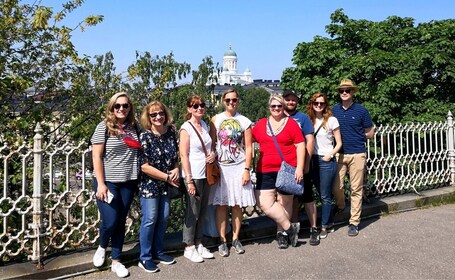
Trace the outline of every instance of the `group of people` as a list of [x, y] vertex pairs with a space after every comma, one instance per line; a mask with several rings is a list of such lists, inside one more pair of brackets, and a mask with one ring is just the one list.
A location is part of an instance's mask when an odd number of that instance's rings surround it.
[[[310, 245], [316, 245], [333, 230], [332, 192], [336, 202], [335, 213], [344, 210], [344, 177], [349, 173], [351, 189], [351, 215], [348, 231], [349, 236], [357, 236], [361, 209], [363, 177], [365, 162], [365, 141], [375, 133], [368, 111], [352, 99], [357, 87], [349, 80], [342, 80], [338, 89], [342, 102], [331, 109], [327, 98], [323, 93], [317, 92], [310, 98], [307, 108], [307, 114], [297, 111], [299, 96], [293, 91], [288, 90], [281, 95], [272, 95], [268, 103], [270, 115], [253, 125], [251, 121], [237, 111], [240, 101], [238, 93], [232, 88], [224, 92], [221, 99], [225, 109], [211, 118], [208, 126], [204, 119], [206, 104], [203, 98], [194, 94], [187, 100], [185, 121], [179, 129], [175, 128], [172, 115], [168, 107], [159, 101], [153, 101], [144, 107], [139, 124], [135, 121], [133, 104], [126, 92], [114, 94], [107, 105], [105, 119], [98, 124], [91, 139], [94, 171], [95, 175], [94, 190], [101, 217], [99, 246], [93, 257], [93, 262], [96, 267], [104, 266], [107, 246], [111, 244], [112, 271], [119, 277], [129, 276], [127, 268], [119, 261], [124, 241], [126, 217], [135, 194], [139, 191], [142, 216], [140, 228], [140, 253], [138, 266], [149, 272], [158, 272], [157, 263], [173, 264], [176, 260], [164, 252], [164, 238], [170, 210], [169, 194], [173, 187], [184, 189], [186, 207], [183, 228], [184, 257], [193, 262], [198, 263], [215, 256], [203, 244], [203, 230], [210, 206], [215, 208], [215, 223], [220, 239], [218, 250], [220, 256], [227, 257], [230, 252], [226, 237], [230, 213], [232, 228], [232, 249], [239, 254], [246, 252], [239, 239], [244, 207], [259, 205], [262, 212], [277, 223], [277, 246], [282, 249], [297, 245], [300, 226], [298, 220], [299, 202], [303, 203], [310, 222]], [[296, 168], [294, 176], [297, 183], [304, 183], [304, 193], [301, 197], [279, 191], [274, 187], [279, 169], [283, 160]], [[206, 165], [215, 162], [220, 168], [220, 179], [213, 185], [209, 185], [206, 176]], [[253, 162], [253, 142], [259, 144], [259, 155], [256, 167], [256, 188], [253, 187], [250, 176]], [[312, 190], [314, 184], [322, 201], [321, 230], [317, 227], [317, 212]]]

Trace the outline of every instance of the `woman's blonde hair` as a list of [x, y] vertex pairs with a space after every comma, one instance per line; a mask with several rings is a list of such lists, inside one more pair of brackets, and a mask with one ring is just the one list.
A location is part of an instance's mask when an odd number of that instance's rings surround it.
[[[193, 106], [196, 102], [201, 103], [205, 103], [204, 99], [201, 97], [197, 95], [193, 95], [188, 98], [186, 103], [187, 107], [186, 109]], [[185, 116], [185, 120], [189, 120], [191, 118], [192, 114], [186, 110]]]
[[276, 94], [272, 94], [274, 95], [271, 95], [269, 99], [268, 103], [269, 107], [271, 103], [274, 99], [275, 100], [279, 102], [283, 105], [284, 105], [284, 97], [283, 99], [282, 95]]
[[316, 113], [313, 107], [313, 102], [315, 102], [317, 98], [323, 97], [325, 104], [325, 106], [322, 112], [323, 117], [322, 126], [322, 127], [326, 128], [326, 125], [328, 121], [329, 117], [333, 115], [330, 106], [329, 101], [326, 96], [326, 95], [321, 92], [316, 92], [309, 100], [307, 107], [307, 111], [308, 115], [314, 125], [316, 118]]
[[118, 124], [118, 120], [114, 112], [114, 107], [118, 98], [121, 97], [126, 97], [128, 100], [129, 110], [128, 114], [126, 118], [126, 122], [133, 127], [137, 126], [134, 114], [134, 107], [132, 103], [130, 98], [126, 92], [118, 92], [111, 97], [108, 102], [106, 109], [105, 122], [109, 135], [119, 135], [120, 133]]
[[162, 102], [155, 100], [146, 105], [143, 110], [141, 115], [140, 122], [143, 129], [147, 130], [151, 130], [152, 126], [152, 125], [149, 114], [150, 109], [152, 109], [156, 111], [160, 110], [164, 112], [165, 114], [165, 120], [163, 124], [165, 126], [171, 125], [173, 121], [173, 117], [172, 114], [167, 106], [162, 103]]

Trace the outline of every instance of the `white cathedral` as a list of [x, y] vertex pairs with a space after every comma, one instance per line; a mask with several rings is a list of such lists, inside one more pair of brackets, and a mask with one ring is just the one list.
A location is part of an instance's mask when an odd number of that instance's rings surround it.
[[247, 67], [243, 73], [244, 74], [237, 74], [237, 56], [236, 52], [232, 49], [229, 43], [229, 49], [224, 53], [223, 60], [223, 67], [221, 71], [213, 74], [217, 79], [217, 84], [224, 85], [226, 84], [231, 85], [244, 85], [253, 83], [252, 73]]

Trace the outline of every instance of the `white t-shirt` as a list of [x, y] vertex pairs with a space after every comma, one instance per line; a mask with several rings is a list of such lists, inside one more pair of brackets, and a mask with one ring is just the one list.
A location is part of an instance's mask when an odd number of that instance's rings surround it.
[[[333, 150], [334, 144], [334, 139], [333, 130], [339, 127], [339, 122], [335, 117], [331, 116], [328, 120], [326, 124], [326, 128], [321, 127], [315, 138], [315, 145], [313, 151], [313, 155], [319, 155], [324, 156], [328, 154]], [[319, 119], [318, 118], [315, 120], [314, 129], [315, 133], [322, 123], [323, 118]]]
[[220, 165], [231, 165], [238, 164], [245, 161], [245, 152], [244, 133], [251, 125], [251, 121], [247, 118], [239, 113], [237, 113], [232, 117], [227, 116], [224, 112], [216, 115], [215, 123], [217, 140], [216, 150], [217, 152], [217, 159]]
[[[190, 138], [189, 157], [192, 178], [197, 179], [201, 179], [206, 178], [205, 170], [206, 166], [206, 156], [202, 147], [201, 142], [196, 132], [190, 123], [186, 120], [181, 127], [180, 130], [185, 130], [188, 134]], [[208, 128], [205, 122], [201, 120], [201, 125], [203, 130], [201, 134], [199, 131], [199, 133], [203, 140], [206, 147], [207, 153], [211, 153], [211, 147], [212, 141], [210, 136], [208, 132]], [[182, 177], [186, 176], [182, 167]]]

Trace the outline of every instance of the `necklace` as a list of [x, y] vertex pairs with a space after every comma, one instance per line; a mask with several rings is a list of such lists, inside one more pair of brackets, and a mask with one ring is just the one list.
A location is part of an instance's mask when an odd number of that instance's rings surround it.
[[[274, 126], [270, 120], [269, 118], [269, 121], [273, 130], [273, 134], [279, 134], [282, 130], [283, 129], [286, 122], [287, 117], [283, 117], [279, 122], [277, 122], [273, 119], [276, 122], [274, 123], [278, 123], [278, 127], [276, 128], [274, 128]], [[272, 134], [267, 125], [267, 134], [270, 135]]]

